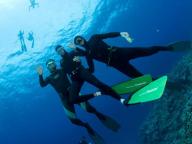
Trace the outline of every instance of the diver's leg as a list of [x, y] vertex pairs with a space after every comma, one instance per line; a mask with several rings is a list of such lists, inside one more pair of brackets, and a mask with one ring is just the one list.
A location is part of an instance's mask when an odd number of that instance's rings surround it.
[[103, 119], [104, 121], [105, 117], [102, 113], [101, 113], [96, 110], [89, 102], [82, 102], [84, 103], [80, 103], [80, 106], [85, 110], [90, 113], [95, 114], [99, 119]]
[[100, 81], [93, 75], [87, 70], [85, 68], [81, 68], [80, 70], [80, 74], [81, 78], [88, 82], [89, 83], [95, 86], [104, 92], [104, 93], [109, 95], [118, 100], [122, 99], [121, 98], [114, 90], [105, 84]]
[[157, 53], [161, 51], [170, 51], [171, 49], [170, 47], [166, 46], [151, 46], [153, 47], [144, 48], [140, 47], [139, 49], [139, 47], [131, 48], [119, 48], [117, 49], [117, 53], [120, 58], [126, 60], [124, 61], [128, 60], [138, 58], [152, 55]]
[[90, 127], [88, 123], [84, 122], [77, 118], [75, 111], [74, 105], [65, 101], [61, 101], [63, 102], [65, 112], [67, 116], [72, 123], [76, 125], [81, 126], [85, 128], [87, 129], [85, 130], [87, 130], [89, 134], [94, 135], [94, 130]]
[[77, 119], [77, 118], [74, 105], [71, 103], [66, 99], [63, 99], [66, 97], [62, 97], [62, 101], [64, 108], [66, 114], [69, 119], [72, 123], [76, 125], [85, 127], [86, 129], [87, 124], [86, 123], [81, 121], [82, 120]]
[[68, 106], [68, 104], [66, 105], [65, 103], [65, 111], [67, 111], [67, 115], [70, 121], [74, 124], [78, 126], [84, 127], [87, 131], [90, 136], [94, 142], [94, 143], [99, 144], [103, 144], [104, 142], [103, 138], [98, 134], [93, 129], [88, 123], [84, 122], [77, 118], [75, 112], [74, 105], [70, 104]]
[[72, 84], [70, 88], [69, 87], [70, 102], [74, 104], [76, 104], [87, 101], [95, 96], [93, 95], [95, 94], [90, 94], [79, 96], [80, 91], [82, 86], [84, 82], [83, 80], [80, 80], [76, 81], [72, 81]]
[[94, 131], [89, 124], [84, 122], [79, 119], [75, 118], [77, 119], [71, 118], [73, 119], [70, 119], [71, 122], [76, 125], [81, 126], [85, 128], [86, 128], [87, 132], [92, 135], [96, 134], [95, 133]]
[[73, 101], [74, 104], [78, 104], [84, 102], [85, 102], [95, 97], [95, 95], [93, 94], [88, 94], [79, 96], [75, 99]]
[[165, 46], [166, 47], [160, 46], [152, 46], [154, 47], [144, 48], [137, 48], [139, 47], [131, 48], [117, 48], [116, 52], [114, 52], [114, 57], [113, 55], [112, 60], [110, 64], [112, 66], [119, 70], [119, 71], [132, 78], [134, 78], [142, 76], [143, 74], [132, 65], [128, 62], [132, 59], [148, 56], [158, 53], [158, 52], [163, 50], [166, 51], [170, 50], [170, 48]]
[[24, 39], [22, 40], [23, 50], [26, 51], [27, 51], [26, 45]]
[[22, 44], [21, 47], [22, 52], [24, 52], [24, 49]]
[[88, 112], [96, 115], [97, 117], [103, 125], [111, 130], [116, 132], [120, 129], [120, 125], [117, 121], [112, 118], [97, 111], [90, 103], [86, 102], [85, 103], [81, 103], [81, 107], [87, 111]]
[[24, 45], [24, 43], [22, 39], [20, 39], [21, 45]]
[[24, 47], [25, 53], [27, 50], [27, 48], [25, 44]]
[[112, 65], [114, 67], [124, 74], [128, 76], [129, 77], [134, 78], [139, 77], [145, 75], [143, 74], [128, 62], [126, 61], [118, 61], [118, 62]]
[[34, 40], [32, 40], [32, 44], [31, 48], [34, 48]]
[[25, 50], [26, 52], [25, 48], [26, 50], [25, 46], [26, 48], [25, 43], [23, 39], [19, 40], [21, 41], [21, 45], [23, 53]]
[[76, 99], [77, 100], [78, 99], [80, 90], [83, 84], [83, 81], [81, 80], [75, 81], [77, 80], [72, 80], [72, 83], [70, 88], [69, 89], [69, 94], [70, 98], [69, 96], [70, 102], [74, 103]]
[[192, 41], [177, 41], [179, 42], [175, 42], [168, 45], [171, 49], [171, 51], [183, 52], [190, 51], [192, 50]]

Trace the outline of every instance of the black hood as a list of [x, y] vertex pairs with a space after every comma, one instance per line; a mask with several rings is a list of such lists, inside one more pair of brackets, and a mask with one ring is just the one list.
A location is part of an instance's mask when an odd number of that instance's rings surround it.
[[85, 45], [84, 43], [85, 46], [87, 43], [86, 39], [84, 37], [80, 36], [76, 36], [74, 39], [74, 44], [78, 45], [80, 45], [76, 43], [76, 40], [79, 38], [83, 40], [84, 40]]

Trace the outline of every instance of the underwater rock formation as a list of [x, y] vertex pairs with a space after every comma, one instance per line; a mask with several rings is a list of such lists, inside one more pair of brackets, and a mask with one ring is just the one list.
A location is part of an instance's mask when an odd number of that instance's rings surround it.
[[173, 70], [168, 76], [169, 77], [166, 90], [163, 97], [158, 101], [154, 102], [154, 107], [152, 111], [149, 115], [141, 128], [140, 134], [141, 138], [143, 144], [192, 144], [192, 52], [190, 52], [177, 64]]

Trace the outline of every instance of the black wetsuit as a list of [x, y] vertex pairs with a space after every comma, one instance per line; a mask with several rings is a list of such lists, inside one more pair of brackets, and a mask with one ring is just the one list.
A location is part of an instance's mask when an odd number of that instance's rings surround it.
[[[99, 119], [101, 119], [105, 116], [99, 112], [92, 106], [87, 101], [89, 99], [93, 97], [94, 97], [93, 94], [84, 95], [74, 97], [77, 99], [71, 99], [74, 101], [71, 101], [69, 94], [70, 87], [71, 85], [67, 77], [66, 73], [65, 73], [61, 70], [56, 70], [56, 71], [45, 79], [44, 80], [42, 75], [39, 76], [39, 80], [41, 87], [44, 87], [50, 84], [52, 85], [59, 95], [65, 109], [66, 114], [72, 123], [77, 125], [82, 126], [86, 128], [90, 134], [94, 134], [94, 132], [90, 126], [87, 123], [83, 122], [79, 119], [76, 116], [74, 105], [74, 103], [80, 103], [80, 104], [82, 108], [86, 110], [87, 112], [95, 114]], [[84, 103], [81, 103], [79, 102], [83, 102]]]
[[49, 85], [47, 84], [51, 84], [55, 90], [56, 90], [60, 97], [63, 102], [66, 101], [67, 101], [73, 104], [77, 104], [83, 102], [84, 102], [94, 97], [93, 94], [84, 95], [80, 96], [79, 95], [75, 97], [77, 99], [73, 99], [69, 97], [69, 92], [71, 84], [70, 83], [67, 77], [66, 73], [65, 73], [61, 70], [57, 70], [49, 76], [44, 80], [42, 75], [39, 76], [40, 85], [43, 87]]
[[93, 75], [92, 75], [90, 71], [83, 67], [83, 66], [80, 61], [74, 61], [74, 60], [77, 56], [81, 56], [85, 55], [85, 54], [78, 50], [76, 50], [69, 53], [66, 52], [64, 56], [62, 58], [60, 62], [62, 69], [67, 72], [70, 76], [72, 81], [72, 84], [70, 92], [70, 97], [74, 98], [75, 99], [80, 91], [82, 86], [85, 81], [95, 86], [100, 89], [103, 93], [107, 94], [118, 100], [120, 100], [121, 97], [114, 91], [108, 86], [100, 81]]
[[137, 58], [151, 55], [163, 50], [168, 51], [171, 49], [169, 47], [159, 46], [155, 46], [147, 48], [135, 47], [126, 47], [128, 48], [114, 47], [109, 45], [104, 42], [103, 39], [116, 37], [120, 36], [120, 33], [118, 32], [113, 32], [115, 33], [99, 34], [93, 35], [85, 44], [83, 47], [85, 48], [87, 52], [87, 56], [89, 57], [90, 69], [92, 69], [94, 71], [93, 59], [97, 60], [104, 63], [117, 69], [121, 72], [130, 77], [134, 78], [140, 76], [144, 75], [140, 72], [133, 66], [128, 62], [131, 60]]

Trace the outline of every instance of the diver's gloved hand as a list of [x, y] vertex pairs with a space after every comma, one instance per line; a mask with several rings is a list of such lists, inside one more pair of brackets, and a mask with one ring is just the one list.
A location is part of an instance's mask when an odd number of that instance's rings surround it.
[[125, 37], [123, 38], [128, 37], [129, 37], [129, 33], [127, 32], [120, 32], [121, 37]]
[[38, 66], [36, 70], [39, 75], [42, 75], [43, 74], [43, 70], [42, 66]]
[[131, 42], [132, 44], [133, 40], [130, 36], [128, 32], [120, 32], [121, 37], [125, 38], [130, 44]]
[[79, 56], [75, 56], [73, 59], [74, 62], [80, 62], [81, 61]]
[[74, 43], [72, 42], [68, 44], [68, 47], [74, 50], [76, 50], [76, 47]]
[[96, 91], [93, 95], [96, 97], [97, 96], [101, 96], [102, 94], [99, 90], [97, 93]]

